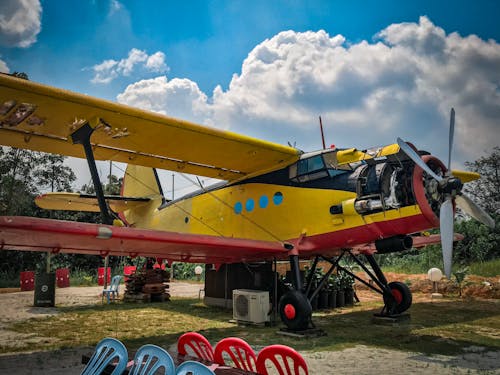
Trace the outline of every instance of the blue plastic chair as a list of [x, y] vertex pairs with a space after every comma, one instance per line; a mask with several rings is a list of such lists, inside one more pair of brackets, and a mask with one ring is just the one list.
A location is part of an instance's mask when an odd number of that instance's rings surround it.
[[172, 358], [168, 352], [159, 346], [148, 344], [139, 348], [134, 358], [134, 364], [128, 373], [131, 375], [142, 375], [155, 374], [159, 369], [163, 368], [165, 375], [175, 375], [175, 366]]
[[184, 361], [177, 369], [176, 375], [186, 375], [190, 373], [193, 375], [215, 375], [215, 373], [209, 368], [203, 364], [199, 362], [193, 361]]
[[118, 360], [112, 373], [112, 375], [120, 375], [126, 368], [128, 360], [128, 355], [126, 347], [120, 341], [113, 338], [105, 338], [97, 344], [95, 351], [81, 375], [97, 375], [102, 373], [106, 366], [113, 363], [116, 359]]
[[117, 275], [112, 278], [110, 285], [108, 289], [104, 289], [102, 293], [104, 298], [105, 295], [107, 299], [107, 303], [110, 303], [110, 299], [114, 300], [118, 297], [119, 293], [119, 287], [120, 281], [122, 277], [121, 275]]

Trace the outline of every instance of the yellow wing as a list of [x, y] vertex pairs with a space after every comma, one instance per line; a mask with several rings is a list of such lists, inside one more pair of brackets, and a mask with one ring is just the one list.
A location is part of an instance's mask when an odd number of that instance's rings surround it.
[[481, 177], [479, 173], [475, 172], [458, 170], [452, 170], [451, 172], [453, 176], [457, 177], [462, 181], [460, 182], [465, 183], [473, 181], [478, 179]]
[[[44, 209], [53, 210], [82, 211], [91, 212], [100, 212], [100, 210], [96, 196], [94, 196], [77, 193], [56, 192], [58, 193], [46, 193], [35, 198], [35, 202], [37, 206]], [[106, 200], [114, 212], [122, 212], [134, 208], [140, 207], [150, 201], [150, 198], [145, 198], [113, 196], [105, 196]]]
[[85, 158], [82, 146], [72, 144], [70, 135], [87, 121], [95, 130], [91, 138], [96, 160], [111, 160], [222, 179], [231, 181], [261, 171], [277, 169], [298, 160], [300, 152], [293, 148], [195, 124], [158, 114], [79, 94], [0, 74], [0, 144], [9, 146]]

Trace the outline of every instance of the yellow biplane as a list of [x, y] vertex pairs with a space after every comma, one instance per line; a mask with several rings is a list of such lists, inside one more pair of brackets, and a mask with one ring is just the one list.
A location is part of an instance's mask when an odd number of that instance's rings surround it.
[[[156, 257], [174, 261], [219, 264], [260, 261], [289, 260], [292, 270], [293, 288], [281, 297], [278, 308], [281, 318], [290, 329], [300, 330], [309, 327], [311, 316], [311, 301], [343, 256], [349, 256], [362, 267], [372, 280], [373, 284], [352, 275], [380, 293], [385, 301], [384, 313], [388, 315], [404, 312], [411, 306], [411, 294], [405, 283], [388, 282], [373, 256], [374, 252], [387, 253], [442, 241], [446, 275], [451, 273], [454, 203], [458, 204], [474, 217], [490, 226], [494, 225], [493, 220], [461, 192], [463, 183], [478, 178], [478, 174], [460, 171], [451, 171], [435, 157], [399, 139], [396, 144], [366, 150], [331, 148], [305, 154], [297, 149], [199, 125], [107, 101], [54, 88], [5, 75], [0, 75], [0, 145], [67, 155], [87, 159], [97, 196], [62, 193], [47, 194], [37, 198], [37, 204], [42, 208], [100, 211], [104, 224], [82, 223], [23, 217], [0, 217], [0, 249]], [[167, 200], [163, 195], [156, 168], [216, 178], [222, 182], [174, 200]], [[121, 196], [107, 197], [103, 194], [95, 164], [96, 159], [128, 163]], [[304, 289], [299, 270], [299, 259], [314, 259], [313, 268], [320, 258], [331, 263], [331, 268], [316, 290]], [[441, 226], [441, 236], [415, 236], [411, 234]], [[452, 109], [450, 139], [453, 135], [454, 113]], [[369, 264], [369, 270], [360, 259], [362, 255]]]

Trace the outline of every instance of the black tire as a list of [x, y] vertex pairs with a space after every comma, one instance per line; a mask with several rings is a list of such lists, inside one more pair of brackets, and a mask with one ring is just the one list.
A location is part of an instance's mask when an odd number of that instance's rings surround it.
[[299, 331], [307, 329], [311, 320], [312, 312], [312, 308], [310, 302], [304, 294], [295, 290], [291, 290], [284, 294], [279, 301], [279, 311], [281, 319], [283, 322], [290, 330]]
[[400, 314], [409, 309], [412, 303], [412, 294], [409, 288], [405, 283], [399, 282], [392, 282], [388, 284], [388, 286], [392, 293], [392, 297], [388, 297], [384, 296], [384, 302], [390, 313], [396, 314]]

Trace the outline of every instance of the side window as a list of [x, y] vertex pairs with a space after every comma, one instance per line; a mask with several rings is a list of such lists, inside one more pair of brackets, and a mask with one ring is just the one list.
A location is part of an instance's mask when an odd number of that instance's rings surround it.
[[298, 173], [296, 174], [301, 175], [311, 173], [318, 170], [326, 168], [325, 167], [325, 166], [322, 155], [316, 155], [316, 156], [306, 159], [300, 160], [298, 163]]
[[321, 178], [329, 176], [328, 175], [322, 155], [317, 155], [310, 158], [300, 160], [289, 168], [289, 175], [290, 179], [296, 182], [304, 182]]

